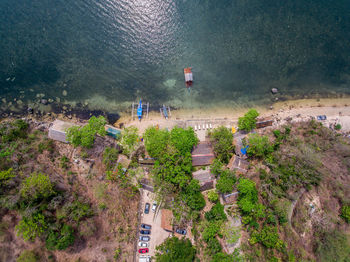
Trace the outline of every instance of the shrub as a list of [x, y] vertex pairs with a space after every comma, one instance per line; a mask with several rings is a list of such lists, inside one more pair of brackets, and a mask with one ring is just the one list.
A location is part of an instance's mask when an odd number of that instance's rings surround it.
[[338, 124], [337, 125], [336, 124], [334, 128], [336, 129], [334, 130], [339, 130], [343, 127], [339, 124]]
[[16, 227], [17, 233], [22, 236], [24, 240], [28, 241], [29, 240], [33, 241], [37, 238], [35, 237], [40, 237], [45, 230], [47, 229], [47, 225], [45, 219], [43, 215], [39, 213], [37, 213], [30, 217], [23, 217], [22, 219]]
[[48, 250], [63, 250], [72, 245], [73, 244], [75, 239], [74, 235], [74, 231], [72, 227], [65, 224], [61, 229], [59, 232], [51, 231], [50, 232], [46, 240], [46, 246]]
[[279, 240], [279, 236], [277, 230], [277, 228], [275, 227], [265, 225], [257, 237], [258, 241], [266, 247], [269, 248], [275, 248]]
[[211, 208], [211, 210], [205, 213], [205, 217], [208, 221], [217, 220], [227, 220], [227, 217], [224, 211], [224, 206], [222, 204], [218, 203]]
[[123, 148], [123, 152], [126, 154], [130, 154], [135, 148], [138, 143], [139, 139], [138, 133], [138, 129], [135, 127], [131, 126], [131, 127], [126, 128], [122, 131], [122, 135], [121, 144]]
[[60, 159], [60, 164], [61, 168], [66, 169], [68, 168], [69, 158], [68, 160], [67, 156], [63, 155]]
[[143, 136], [144, 137], [144, 141], [145, 147], [149, 155], [154, 158], [159, 158], [166, 150], [169, 140], [170, 134], [168, 130], [164, 129], [158, 129], [155, 127], [149, 127], [151, 128], [147, 128]]
[[119, 153], [117, 149], [116, 148], [106, 147], [103, 154], [103, 163], [105, 166], [107, 171], [108, 170], [112, 170], [116, 161], [118, 160], [118, 155]]
[[216, 188], [220, 193], [228, 193], [232, 192], [234, 184], [236, 183], [236, 180], [235, 173], [229, 170], [224, 170], [217, 181]]
[[216, 203], [219, 199], [219, 197], [216, 191], [214, 190], [210, 190], [208, 193], [208, 197], [209, 201], [214, 202], [212, 203]]
[[256, 128], [256, 119], [259, 115], [259, 113], [254, 109], [250, 109], [244, 116], [239, 118], [238, 123], [238, 128], [241, 130], [247, 131], [248, 132], [255, 128]]
[[31, 201], [29, 200], [45, 199], [49, 197], [55, 193], [54, 189], [53, 191], [53, 186], [48, 176], [44, 174], [40, 173], [33, 173], [23, 181], [21, 190], [20, 191], [21, 196], [26, 200]]
[[248, 141], [249, 147], [247, 148], [247, 152], [249, 156], [253, 156], [262, 158], [273, 152], [273, 146], [271, 145], [267, 136], [260, 136], [259, 134], [253, 133], [255, 134], [250, 134], [248, 137]]
[[35, 262], [39, 261], [39, 260], [35, 252], [33, 251], [27, 250], [23, 250], [25, 251], [22, 251], [20, 255], [16, 260], [16, 262]]
[[209, 133], [210, 138], [214, 146], [214, 150], [215, 154], [219, 161], [220, 161], [227, 164], [232, 155], [234, 151], [233, 140], [233, 136], [231, 132], [228, 128], [222, 126], [215, 129]]
[[193, 210], [201, 210], [205, 205], [205, 201], [203, 196], [200, 191], [200, 188], [199, 181], [195, 179], [192, 179], [191, 181], [186, 187], [183, 193], [182, 194], [183, 199], [189, 207]]
[[349, 237], [341, 232], [335, 231], [331, 232], [323, 233], [317, 244], [316, 250], [316, 254], [320, 262], [349, 262], [350, 252]]
[[341, 209], [341, 217], [348, 223], [350, 223], [350, 205], [343, 205]]
[[220, 243], [216, 237], [214, 237], [210, 239], [209, 240], [207, 243], [207, 248], [209, 252], [210, 255], [215, 255], [217, 253], [221, 252], [222, 250], [221, 244]]
[[221, 225], [221, 221], [211, 221], [207, 227], [205, 227], [204, 232], [203, 230], [202, 236], [205, 242], [208, 242], [211, 238], [215, 237], [220, 230]]
[[93, 215], [93, 211], [88, 203], [85, 203], [78, 200], [73, 201], [75, 202], [68, 203], [63, 206], [61, 210], [59, 210], [56, 214], [57, 219], [59, 220], [63, 219], [68, 218], [73, 221], [78, 222], [82, 220], [84, 218], [89, 217]]
[[13, 172], [13, 170], [14, 169], [10, 168], [9, 169], [4, 171], [0, 171], [0, 186], [4, 185], [6, 182], [12, 178], [16, 177], [15, 176]]

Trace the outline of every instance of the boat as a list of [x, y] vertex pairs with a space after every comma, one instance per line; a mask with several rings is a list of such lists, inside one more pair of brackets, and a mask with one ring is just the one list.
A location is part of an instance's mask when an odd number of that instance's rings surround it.
[[165, 105], [163, 103], [163, 114], [166, 120], [167, 118], [168, 120], [168, 113]]
[[188, 68], [184, 68], [184, 72], [185, 78], [186, 87], [189, 88], [192, 86], [193, 82], [193, 75], [191, 70], [192, 68], [190, 67], [186, 67]]
[[141, 121], [142, 115], [142, 102], [140, 98], [138, 109], [137, 107], [137, 114], [139, 121]]

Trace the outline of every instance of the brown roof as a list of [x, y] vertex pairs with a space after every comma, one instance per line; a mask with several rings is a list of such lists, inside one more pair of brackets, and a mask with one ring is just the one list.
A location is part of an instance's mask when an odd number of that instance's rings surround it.
[[199, 170], [195, 172], [193, 172], [193, 178], [199, 180], [200, 184], [201, 185], [214, 180], [214, 176], [211, 174], [209, 170]]
[[202, 142], [195, 146], [192, 152], [192, 165], [195, 166], [199, 166], [210, 165], [214, 159], [215, 158], [213, 150], [210, 143], [206, 142]]
[[249, 166], [249, 162], [247, 160], [243, 159], [240, 157], [236, 155], [234, 155], [230, 160], [229, 164], [226, 166], [231, 170], [236, 170], [240, 171], [244, 173], [248, 171], [247, 170]]
[[173, 215], [171, 210], [167, 209], [162, 209], [161, 212], [161, 226], [164, 230], [172, 232], [173, 231], [172, 222]]

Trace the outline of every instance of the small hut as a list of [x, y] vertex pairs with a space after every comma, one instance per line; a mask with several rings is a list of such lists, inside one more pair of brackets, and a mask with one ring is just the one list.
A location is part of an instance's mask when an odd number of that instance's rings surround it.
[[76, 125], [72, 123], [63, 121], [56, 119], [53, 123], [51, 127], [49, 128], [48, 137], [51, 139], [62, 142], [67, 143], [69, 142], [66, 139], [66, 133], [67, 129]]
[[172, 211], [168, 209], [162, 209], [161, 212], [161, 226], [164, 230], [169, 232], [173, 232], [173, 228], [172, 224], [173, 216]]
[[208, 142], [201, 142], [196, 146], [195, 146], [192, 152], [192, 165], [195, 166], [204, 166], [212, 164], [213, 161], [215, 157], [211, 144]]
[[193, 175], [193, 179], [197, 179], [199, 182], [201, 191], [205, 191], [214, 188], [214, 181], [215, 177], [210, 173], [210, 170], [198, 170], [191, 175]]

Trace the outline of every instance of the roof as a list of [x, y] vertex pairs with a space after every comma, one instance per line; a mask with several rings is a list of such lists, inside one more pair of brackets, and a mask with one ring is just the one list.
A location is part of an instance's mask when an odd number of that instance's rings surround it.
[[75, 126], [78, 126], [72, 123], [63, 121], [57, 119], [51, 124], [53, 125], [49, 128], [48, 137], [54, 140], [61, 141], [61, 142], [68, 143], [68, 142], [66, 139], [66, 132], [68, 128]]
[[197, 166], [210, 165], [214, 159], [215, 157], [213, 150], [210, 143], [206, 142], [202, 142], [193, 148], [192, 155], [192, 164], [193, 166]]
[[120, 154], [118, 157], [117, 164], [121, 164], [123, 168], [127, 168], [126, 169], [128, 168], [130, 163], [131, 163], [131, 159], [130, 161], [127, 156], [123, 155]]
[[228, 165], [226, 166], [231, 170], [237, 170], [245, 173], [245, 171], [246, 173], [249, 165], [249, 162], [247, 160], [243, 159], [240, 157], [236, 155], [234, 155], [230, 160]]
[[201, 185], [205, 183], [210, 182], [214, 180], [214, 176], [211, 174], [209, 170], [199, 170], [195, 172], [193, 172], [193, 179], [197, 179], [200, 183]]
[[164, 230], [172, 232], [173, 231], [172, 222], [173, 215], [171, 210], [167, 209], [162, 209], [161, 212], [161, 226]]

